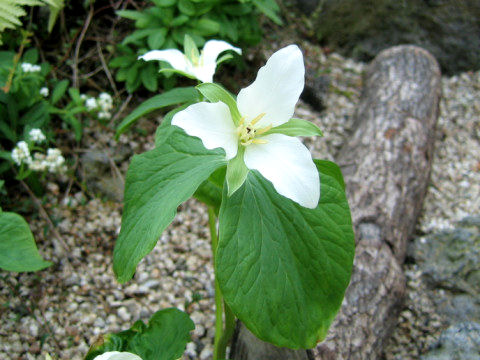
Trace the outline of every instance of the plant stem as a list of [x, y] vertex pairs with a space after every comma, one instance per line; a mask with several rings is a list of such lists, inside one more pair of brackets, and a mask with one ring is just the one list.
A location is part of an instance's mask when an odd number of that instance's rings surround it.
[[[213, 356], [213, 360], [225, 359], [226, 353], [226, 343], [224, 334], [223, 323], [223, 299], [220, 288], [218, 284], [217, 278], [215, 275], [215, 313], [216, 317], [215, 324], [214, 351]], [[209, 223], [209, 227], [211, 238], [213, 258], [214, 264], [215, 262], [216, 253], [218, 242], [216, 227], [216, 217], [214, 209], [212, 207], [208, 207]]]

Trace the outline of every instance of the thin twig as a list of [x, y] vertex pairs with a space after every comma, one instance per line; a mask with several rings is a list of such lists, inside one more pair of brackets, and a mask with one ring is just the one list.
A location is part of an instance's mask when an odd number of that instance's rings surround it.
[[89, 12], [84, 25], [78, 39], [76, 46], [74, 55], [73, 70], [73, 87], [78, 88], [78, 63], [80, 48], [84, 38], [93, 16], [93, 7], [91, 4], [90, 7]]
[[110, 121], [109, 125], [112, 126], [125, 109], [130, 101], [131, 101], [133, 95], [131, 94], [129, 94], [126, 99], [122, 104], [120, 108], [115, 114]]
[[105, 72], [116, 97], [118, 98], [118, 91], [116, 87], [115, 82], [109, 69], [105, 60], [102, 49], [101, 48], [100, 42], [96, 41], [97, 46], [97, 49], [101, 63]]
[[[32, 199], [37, 207], [41, 216], [48, 224], [54, 236], [64, 249], [65, 251], [70, 252], [70, 248], [68, 246], [64, 241], [56, 229], [47, 212], [43, 206], [41, 202], [26, 183], [22, 180], [19, 181]], [[65, 255], [64, 251], [60, 250], [57, 243], [54, 244], [57, 249], [58, 255]]]

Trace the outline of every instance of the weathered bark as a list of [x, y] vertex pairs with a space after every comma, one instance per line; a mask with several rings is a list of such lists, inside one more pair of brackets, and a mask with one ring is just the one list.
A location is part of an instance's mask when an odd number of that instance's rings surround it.
[[[401, 266], [404, 260], [407, 242], [412, 233], [423, 202], [430, 174], [435, 128], [441, 91], [440, 71], [436, 60], [425, 50], [412, 46], [399, 46], [382, 51], [370, 65], [365, 76], [364, 89], [355, 117], [356, 129], [337, 157], [344, 176], [355, 229], [357, 246], [352, 278], [341, 309], [325, 340], [310, 353], [316, 359], [375, 359], [379, 357], [383, 346], [397, 320], [397, 316], [405, 289], [405, 281]], [[267, 344], [258, 345], [260, 340], [251, 341], [251, 335], [244, 331], [240, 331], [235, 348], [250, 349], [235, 352], [231, 358], [239, 360], [279, 359], [283, 360], [302, 359], [300, 352], [293, 352], [279, 349]], [[262, 357], [252, 357], [250, 348], [262, 348]]]

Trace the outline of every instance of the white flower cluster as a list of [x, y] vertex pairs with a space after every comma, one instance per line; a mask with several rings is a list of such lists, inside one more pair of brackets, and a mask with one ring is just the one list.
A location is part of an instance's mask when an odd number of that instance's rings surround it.
[[[46, 155], [39, 152], [34, 153], [32, 158], [27, 142], [21, 140], [12, 151], [11, 155], [14, 162], [18, 165], [26, 164], [31, 171], [43, 171], [47, 170], [52, 173], [64, 172], [66, 170], [65, 159], [62, 155], [60, 150], [56, 148], [48, 148]], [[45, 135], [38, 129], [32, 129], [29, 134], [30, 139], [36, 142], [40, 142], [45, 140]]]
[[97, 115], [99, 119], [107, 119], [111, 118], [111, 112], [110, 112], [113, 107], [113, 100], [110, 94], [104, 92], [100, 94], [98, 98], [88, 97], [83, 93], [81, 97], [85, 101], [85, 105], [88, 111], [97, 111], [98, 113]]
[[27, 163], [27, 164], [31, 162], [31, 158], [29, 149], [28, 144], [24, 141], [20, 141], [12, 151], [11, 155], [13, 160], [17, 165], [21, 165], [23, 163]]
[[40, 129], [34, 128], [35, 129], [31, 129], [29, 133], [29, 138], [33, 141], [37, 143], [40, 143], [46, 140], [46, 138], [42, 131]]
[[49, 95], [49, 89], [46, 87], [42, 87], [39, 92], [40, 92], [40, 96], [41, 95], [44, 97], [48, 97]]
[[39, 72], [41, 69], [40, 65], [38, 65], [27, 63], [22, 63], [21, 65], [22, 71], [26, 73], [31, 72]]

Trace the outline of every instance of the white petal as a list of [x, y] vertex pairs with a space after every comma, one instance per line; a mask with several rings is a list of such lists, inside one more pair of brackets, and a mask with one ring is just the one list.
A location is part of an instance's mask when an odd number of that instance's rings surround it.
[[235, 47], [228, 43], [224, 41], [216, 40], [211, 40], [206, 42], [202, 51], [203, 61], [204, 64], [215, 64], [216, 66], [216, 61], [219, 55], [223, 52], [228, 50], [232, 50], [236, 52], [240, 55], [242, 54], [242, 49]]
[[318, 171], [307, 148], [303, 145], [299, 139], [281, 134], [272, 134], [260, 138], [269, 142], [265, 144], [253, 144], [246, 146], [244, 159], [245, 163], [248, 168], [258, 170], [267, 180], [271, 181], [274, 187], [278, 193], [290, 199], [307, 208], [316, 208], [318, 204], [320, 196], [320, 183]]
[[213, 76], [215, 72], [217, 66], [216, 61], [219, 54], [223, 52], [228, 50], [232, 50], [240, 54], [242, 53], [241, 49], [235, 47], [224, 41], [216, 40], [211, 40], [206, 42], [202, 51], [200, 61], [199, 60], [200, 66], [194, 67], [193, 71], [196, 77], [203, 82], [213, 82]]
[[172, 124], [181, 127], [188, 135], [199, 137], [202, 141], [204, 146], [208, 149], [212, 149], [220, 147], [224, 149], [226, 153], [227, 160], [232, 159], [236, 155], [238, 147], [238, 137], [236, 133], [236, 129], [230, 114], [228, 106], [221, 102], [213, 103], [201, 102], [192, 105], [174, 115], [172, 120]]
[[260, 69], [256, 79], [251, 85], [246, 88], [241, 90], [237, 97], [238, 107], [241, 115], [246, 117], [247, 121], [252, 119], [263, 113], [267, 114], [258, 123], [257, 127], [262, 127], [270, 125], [277, 126], [287, 122], [293, 115], [295, 106], [304, 87], [304, 79], [305, 71], [302, 54], [299, 48], [295, 45], [290, 45], [274, 53], [268, 60], [265, 66]]
[[169, 49], [165, 50], [156, 50], [150, 51], [143, 55], [138, 58], [143, 60], [148, 61], [154, 60], [167, 62], [175, 69], [190, 73], [189, 69], [190, 67], [188, 62], [186, 58], [183, 53], [176, 49]]
[[128, 352], [122, 352], [114, 351], [112, 352], [106, 352], [100, 355], [95, 357], [94, 360], [142, 360], [139, 356]]
[[215, 72], [216, 66], [216, 64], [213, 64], [213, 67], [211, 64], [209, 65], [198, 66], [192, 67], [192, 71], [195, 77], [199, 80], [204, 83], [209, 83], [213, 82], [213, 77]]

